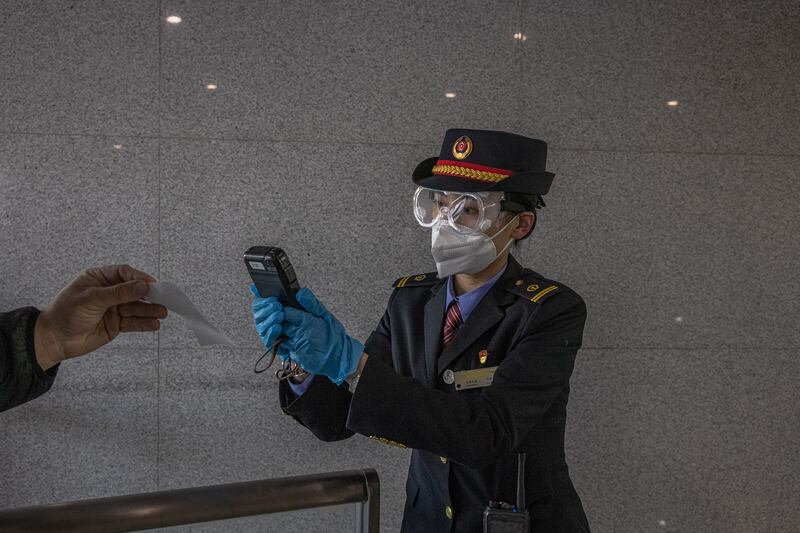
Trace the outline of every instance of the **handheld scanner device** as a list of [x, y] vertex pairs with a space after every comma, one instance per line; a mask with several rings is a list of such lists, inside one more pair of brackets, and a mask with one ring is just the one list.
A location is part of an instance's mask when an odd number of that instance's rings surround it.
[[261, 297], [275, 296], [282, 304], [300, 308], [300, 306], [295, 298], [295, 294], [300, 288], [294, 269], [285, 252], [280, 247], [262, 246], [255, 246], [248, 249], [244, 255], [244, 261], [251, 278], [255, 285]]

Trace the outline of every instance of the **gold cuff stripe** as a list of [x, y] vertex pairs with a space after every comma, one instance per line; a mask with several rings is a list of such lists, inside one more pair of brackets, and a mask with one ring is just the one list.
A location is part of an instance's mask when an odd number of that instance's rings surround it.
[[394, 446], [400, 448], [407, 448], [407, 446], [401, 443], [381, 437], [375, 436], [369, 436], [369, 439], [375, 440], [388, 445]]
[[432, 174], [441, 174], [456, 175], [462, 177], [484, 181], [493, 182], [498, 182], [510, 176], [504, 174], [482, 171], [454, 165], [435, 165], [432, 170]]
[[543, 297], [545, 295], [557, 289], [559, 287], [555, 285], [552, 285], [541, 291], [532, 298], [531, 297], [531, 301], [536, 302], [538, 303], [539, 299]]

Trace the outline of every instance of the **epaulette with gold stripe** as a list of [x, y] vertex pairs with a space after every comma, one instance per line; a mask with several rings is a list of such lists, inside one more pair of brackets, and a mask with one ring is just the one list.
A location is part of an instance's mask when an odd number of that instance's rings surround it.
[[560, 284], [545, 279], [540, 277], [535, 277], [528, 273], [526, 273], [515, 279], [507, 286], [507, 290], [534, 303], [540, 304], [555, 294], [563, 290]]
[[393, 284], [393, 287], [398, 288], [421, 286], [427, 286], [436, 284], [441, 281], [438, 277], [436, 272], [431, 272], [398, 278]]

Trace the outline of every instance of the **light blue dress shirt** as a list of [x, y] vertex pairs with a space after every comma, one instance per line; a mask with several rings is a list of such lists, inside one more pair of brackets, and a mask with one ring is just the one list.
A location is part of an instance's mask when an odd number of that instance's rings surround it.
[[448, 277], [447, 288], [447, 294], [444, 310], [445, 314], [454, 298], [458, 302], [461, 310], [462, 321], [465, 322], [471, 313], [482, 299], [494, 285], [502, 276], [505, 272], [507, 265], [495, 275], [480, 286], [470, 291], [459, 296], [454, 296], [453, 280], [452, 276]]

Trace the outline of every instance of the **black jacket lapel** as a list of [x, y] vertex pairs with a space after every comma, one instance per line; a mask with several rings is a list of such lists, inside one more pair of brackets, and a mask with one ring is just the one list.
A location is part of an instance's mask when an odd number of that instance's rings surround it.
[[[515, 259], [509, 255], [507, 268], [504, 274], [482, 299], [462, 325], [453, 340], [442, 353], [435, 365], [428, 368], [436, 368], [436, 374], [433, 381], [457, 358], [461, 355], [484, 333], [504, 318], [505, 314], [504, 308], [515, 300], [515, 296], [506, 290], [506, 286], [512, 278], [519, 276], [523, 269]], [[444, 303], [446, 299], [446, 286], [439, 292], [444, 294], [439, 305], [439, 336], [441, 332], [444, 311]], [[426, 305], [426, 342], [427, 340], [428, 310]]]
[[425, 359], [427, 384], [430, 387], [435, 387], [436, 381], [436, 362], [441, 350], [441, 339], [444, 320], [444, 307], [447, 293], [446, 282], [432, 287], [433, 295], [427, 303], [424, 308]]

